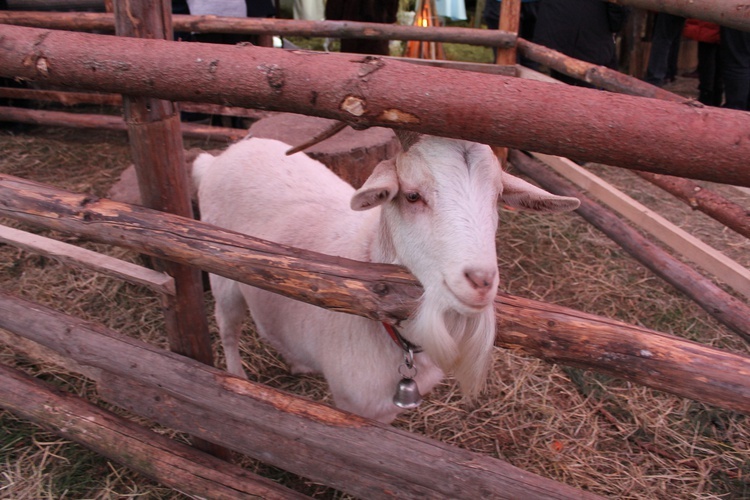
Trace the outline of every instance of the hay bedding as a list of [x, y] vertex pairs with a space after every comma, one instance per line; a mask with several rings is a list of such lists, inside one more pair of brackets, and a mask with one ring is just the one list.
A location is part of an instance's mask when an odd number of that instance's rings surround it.
[[[453, 382], [442, 383], [419, 410], [405, 414], [396, 421], [395, 426], [506, 460], [521, 468], [600, 494], [620, 498], [750, 498], [750, 428], [746, 417], [592, 373], [549, 364], [496, 349], [494, 370], [485, 393], [475, 404], [462, 401]], [[503, 286], [509, 292], [627, 321], [746, 354], [747, 347], [698, 308], [624, 254], [618, 247], [574, 215], [542, 216], [517, 212], [503, 212], [498, 243]], [[0, 498], [182, 498], [176, 493], [4, 412], [0, 412]], [[165, 345], [158, 301], [142, 288], [63, 267], [52, 261], [5, 246], [0, 247], [0, 286], [29, 298], [159, 345]], [[0, 171], [77, 191], [103, 195], [129, 162], [125, 136], [117, 133], [34, 128], [21, 132], [0, 131]], [[598, 168], [605, 177], [639, 196], [640, 200], [749, 266], [748, 242], [676, 202], [623, 170]], [[249, 334], [242, 348], [251, 379], [327, 401], [325, 385], [318, 377], [290, 375], [282, 361], [266, 346]], [[93, 384], [51, 365], [39, 365], [6, 347], [1, 347], [0, 359], [97, 402]], [[272, 468], [246, 460], [244, 465], [318, 498], [341, 498], [342, 494]], [[134, 261], [138, 258], [125, 251], [66, 237], [68, 241]]]

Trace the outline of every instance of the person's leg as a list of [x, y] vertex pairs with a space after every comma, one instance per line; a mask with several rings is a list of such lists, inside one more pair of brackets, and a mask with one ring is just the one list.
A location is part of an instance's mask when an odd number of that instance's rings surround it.
[[668, 60], [667, 72], [665, 76], [665, 81], [674, 81], [678, 71], [678, 64], [682, 32], [685, 22], [684, 18], [677, 16], [670, 15], [670, 18], [668, 22], [668, 33], [671, 38]]
[[661, 12], [656, 15], [647, 71], [645, 80], [649, 83], [656, 85], [663, 85], [668, 76], [670, 65], [670, 58], [671, 50], [675, 41], [681, 32], [685, 19], [681, 17]]
[[[536, 23], [538, 6], [540, 2], [535, 0], [536, 1], [522, 2], [521, 7], [519, 33], [520, 37], [530, 41], [533, 40], [534, 30]], [[519, 55], [519, 63], [532, 69], [538, 70], [540, 66], [539, 64], [525, 57]]]
[[750, 110], [750, 33], [726, 27], [721, 27], [721, 60], [724, 86], [726, 98], [725, 107], [742, 110]]
[[716, 60], [716, 52], [718, 45], [705, 42], [698, 42], [698, 69], [699, 84], [698, 88], [699, 92], [699, 102], [712, 106], [716, 105], [715, 100], [715, 85], [718, 83], [715, 78], [717, 61]]

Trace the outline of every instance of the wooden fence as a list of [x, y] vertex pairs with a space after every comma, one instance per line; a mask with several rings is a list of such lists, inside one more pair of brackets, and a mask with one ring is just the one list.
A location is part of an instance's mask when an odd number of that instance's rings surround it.
[[[656, 100], [516, 79], [501, 75], [476, 75], [383, 59], [332, 54], [291, 53], [257, 47], [237, 48], [3, 26], [0, 30], [0, 76], [17, 77], [46, 86], [124, 93], [128, 125], [137, 165], [161, 155], [138, 146], [156, 133], [174, 142], [173, 155], [179, 159], [179, 120], [165, 99], [288, 111], [344, 120], [357, 126], [388, 126], [607, 163], [633, 169], [750, 186], [748, 169], [750, 117], [745, 113], [696, 106], [683, 100]], [[594, 498], [589, 494], [514, 468], [503, 462], [415, 436], [243, 380], [174, 353], [162, 351], [94, 325], [3, 293], [0, 297], [0, 327], [56, 353], [99, 382], [103, 396], [128, 409], [195, 436], [212, 453], [232, 449], [362, 497], [445, 498], [473, 497]], [[139, 172], [149, 206], [169, 213], [74, 194], [5, 175], [0, 176], [0, 215], [158, 256], [176, 285], [165, 274], [143, 277], [138, 270], [119, 275], [128, 280], [151, 280], [179, 314], [191, 305], [176, 290], [198, 290], [194, 271], [199, 268], [323, 307], [391, 322], [407, 319], [420, 295], [420, 286], [406, 270], [389, 265], [356, 263], [277, 245], [191, 221], [183, 185], [174, 200], [160, 206], [180, 166], [168, 160], [153, 173]], [[499, 345], [544, 359], [595, 370], [728, 409], [750, 413], [750, 359], [654, 331], [552, 305], [500, 294], [496, 301]], [[118, 452], [125, 435], [139, 435], [133, 442], [152, 441], [147, 432], [3, 367], [0, 399], [5, 407], [74, 438], [163, 482], [216, 498], [254, 495], [289, 498], [293, 493], [196, 451], [152, 440], [165, 456], [179, 457], [189, 464], [179, 476], [159, 460], [143, 461], [158, 452], [138, 444]], [[188, 325], [173, 317], [169, 342], [173, 350], [207, 362], [205, 317]], [[710, 306], [738, 333], [750, 335], [748, 306], [726, 294]], [[135, 0], [115, 16], [119, 34], [142, 35], [123, 17], [169, 19], [162, 1], [162, 16]], [[489, 45], [509, 46], [505, 35], [494, 37]], [[650, 117], [636, 123], [621, 110]], [[36, 250], [51, 251], [43, 242]], [[660, 139], [643, 143], [643, 136]]]

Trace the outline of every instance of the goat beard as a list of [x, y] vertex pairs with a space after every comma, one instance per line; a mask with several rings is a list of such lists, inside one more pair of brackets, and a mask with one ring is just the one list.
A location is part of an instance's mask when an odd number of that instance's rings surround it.
[[425, 295], [409, 326], [409, 337], [411, 341], [422, 347], [426, 354], [446, 373], [452, 373], [460, 384], [462, 393], [469, 398], [476, 397], [484, 387], [491, 364], [495, 335], [495, 320], [494, 309], [491, 305], [475, 315], [463, 315], [449, 308], [439, 300], [432, 300]]

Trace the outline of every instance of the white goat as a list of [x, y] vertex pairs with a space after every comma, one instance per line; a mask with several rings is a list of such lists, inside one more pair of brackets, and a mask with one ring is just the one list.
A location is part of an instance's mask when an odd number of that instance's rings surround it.
[[[555, 196], [502, 171], [490, 147], [465, 141], [400, 133], [404, 150], [393, 159], [380, 162], [360, 190], [355, 190], [320, 163], [301, 153], [285, 156], [288, 145], [275, 140], [252, 138], [236, 143], [216, 158], [206, 153], [195, 159], [193, 171], [203, 221], [274, 242], [362, 261], [405, 265], [422, 283], [425, 291], [415, 316], [403, 324], [403, 337], [424, 350], [415, 356], [416, 381], [423, 394], [431, 390], [443, 377], [443, 370], [452, 372], [467, 395], [475, 395], [483, 386], [490, 364], [495, 331], [494, 301], [498, 280], [495, 236], [498, 222], [497, 200], [509, 206], [550, 212], [573, 210], [579, 205], [577, 199]], [[337, 407], [388, 423], [402, 410], [392, 402], [405, 352], [389, 337], [382, 323], [356, 316], [333, 312], [213, 275], [210, 279], [216, 302], [216, 316], [230, 373], [244, 377], [237, 343], [248, 305], [260, 335], [277, 348], [295, 373], [320, 372], [325, 376]]]

